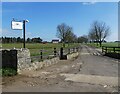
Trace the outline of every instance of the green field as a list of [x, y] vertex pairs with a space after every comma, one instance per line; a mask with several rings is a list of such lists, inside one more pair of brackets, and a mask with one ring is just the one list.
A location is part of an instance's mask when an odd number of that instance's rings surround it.
[[[30, 51], [31, 56], [35, 56], [40, 54], [40, 50], [43, 49], [47, 51], [47, 53], [51, 51], [53, 51], [54, 47], [55, 48], [58, 50], [64, 45], [61, 43], [56, 44], [58, 43], [54, 44], [56, 43], [45, 43], [47, 44], [39, 43], [26, 43], [26, 49], [27, 47]], [[11, 44], [7, 43], [6, 44], [2, 44], [2, 48], [4, 49], [8, 49], [19, 48], [23, 48], [23, 43], [9, 43]], [[70, 48], [80, 45], [77, 43], [71, 43], [68, 45], [69, 44], [65, 44], [65, 48]]]
[[[102, 43], [102, 46], [107, 46], [110, 47], [108, 46], [113, 47], [118, 47], [118, 43], [114, 42], [109, 42], [105, 43]], [[101, 48], [99, 44], [97, 46], [97, 43], [88, 43], [88, 45], [93, 46], [97, 48]]]

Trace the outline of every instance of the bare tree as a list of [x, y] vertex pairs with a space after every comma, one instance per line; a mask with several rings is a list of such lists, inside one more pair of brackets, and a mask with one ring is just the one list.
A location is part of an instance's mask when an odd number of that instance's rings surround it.
[[72, 27], [69, 26], [64, 23], [63, 23], [57, 26], [57, 37], [60, 38], [62, 43], [63, 43], [63, 47], [65, 47], [65, 43], [69, 40], [67, 39], [70, 39], [70, 35], [72, 34]]
[[93, 41], [92, 42], [96, 41], [96, 36], [94, 32], [90, 30], [89, 34], [88, 35], [89, 41]]
[[77, 36], [72, 32], [72, 28], [71, 31], [67, 31], [66, 34], [66, 41], [69, 43], [73, 43], [77, 42]]
[[91, 40], [96, 40], [96, 43], [97, 41], [100, 45], [101, 48], [101, 46], [103, 41], [104, 41], [107, 36], [108, 38], [108, 36], [110, 32], [110, 30], [109, 26], [107, 26], [104, 22], [100, 22], [96, 21], [92, 24], [89, 34], [89, 38], [90, 36]]

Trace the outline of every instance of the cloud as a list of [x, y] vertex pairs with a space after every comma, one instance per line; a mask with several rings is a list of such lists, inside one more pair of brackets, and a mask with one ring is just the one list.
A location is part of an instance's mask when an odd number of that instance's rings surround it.
[[6, 29], [0, 29], [0, 32], [2, 36], [10, 36], [16, 34], [10, 30]]
[[[15, 30], [1, 29], [0, 27], [0, 36], [7, 37], [23, 37], [23, 31], [21, 30]], [[32, 33], [28, 31], [26, 31], [26, 38], [30, 37], [31, 38], [32, 37]]]
[[84, 2], [81, 4], [86, 5], [92, 5], [97, 3], [97, 1], [95, 0], [94, 1], [88, 2]]
[[83, 2], [83, 5], [90, 5], [95, 4], [95, 2]]

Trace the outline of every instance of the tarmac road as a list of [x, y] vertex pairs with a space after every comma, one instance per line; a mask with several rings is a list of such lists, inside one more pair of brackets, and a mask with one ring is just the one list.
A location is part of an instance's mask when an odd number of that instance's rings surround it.
[[56, 64], [45, 68], [40, 70], [34, 71], [27, 71], [22, 74], [23, 75], [18, 75], [14, 77], [4, 78], [3, 81], [3, 92], [117, 92], [118, 90], [118, 60], [103, 56], [101, 54], [99, 51], [93, 48], [89, 47], [85, 45], [83, 45], [82, 44], [80, 53], [78, 57], [71, 60], [63, 60]]

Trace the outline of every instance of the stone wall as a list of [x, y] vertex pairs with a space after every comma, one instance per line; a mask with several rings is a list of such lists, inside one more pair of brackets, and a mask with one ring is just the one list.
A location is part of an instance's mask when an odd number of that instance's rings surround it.
[[[60, 61], [59, 57], [56, 57], [51, 59], [48, 59], [40, 62], [27, 63], [28, 64], [27, 67], [21, 67], [21, 68], [19, 67], [18, 72], [19, 74], [22, 74], [22, 72], [27, 70], [38, 70], [38, 69], [41, 69], [45, 67], [47, 67], [53, 65], [57, 63]], [[72, 54], [67, 55], [67, 58], [70, 59], [77, 57], [80, 54], [77, 52], [77, 53], [72, 53]], [[19, 66], [20, 66], [20, 65]]]
[[77, 57], [78, 57], [79, 53], [77, 52], [75, 53], [74, 53], [67, 55], [67, 59], [71, 59]]
[[29, 49], [17, 49], [17, 53], [18, 63], [17, 67], [18, 71], [19, 74], [19, 71], [29, 68], [31, 64], [30, 52]]
[[[29, 70], [33, 70], [42, 69], [42, 68], [50, 66], [59, 62], [60, 61], [59, 57], [54, 57], [56, 58], [49, 59], [39, 62], [31, 62], [30, 53], [29, 49], [18, 49], [14, 49], [14, 52], [16, 50], [17, 51], [16, 55], [17, 53], [16, 57], [17, 55], [17, 62], [16, 60], [17, 66], [16, 65], [17, 69], [16, 67], [18, 74], [20, 74], [24, 71]], [[71, 59], [78, 56], [79, 55], [78, 51], [77, 53], [74, 53], [67, 55], [67, 59]], [[4, 59], [8, 59], [6, 58], [8, 57], [4, 58]], [[14, 62], [10, 62], [8, 63], [12, 63]], [[14, 57], [13, 55], [12, 57]]]

